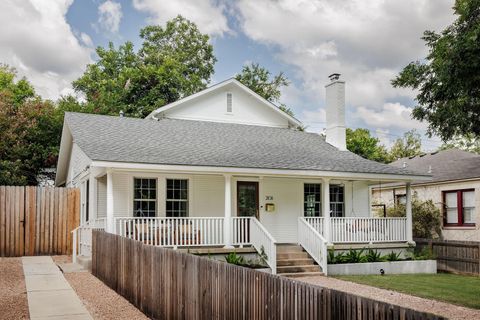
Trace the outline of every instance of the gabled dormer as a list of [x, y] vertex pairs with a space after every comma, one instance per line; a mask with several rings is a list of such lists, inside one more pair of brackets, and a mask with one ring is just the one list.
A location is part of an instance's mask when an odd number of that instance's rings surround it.
[[162, 118], [217, 122], [286, 128], [296, 128], [302, 125], [301, 122], [282, 111], [278, 107], [257, 94], [253, 91], [235, 79], [230, 79], [212, 86], [199, 92], [172, 103], [159, 108], [151, 113], [147, 118], [157, 119]]

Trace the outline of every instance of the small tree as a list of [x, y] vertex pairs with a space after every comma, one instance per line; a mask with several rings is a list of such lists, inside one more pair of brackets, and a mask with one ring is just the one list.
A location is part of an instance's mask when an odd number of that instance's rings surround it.
[[[432, 239], [441, 237], [442, 216], [440, 211], [431, 200], [422, 201], [415, 196], [412, 201], [413, 236], [415, 238], [421, 238]], [[387, 208], [387, 216], [392, 217], [406, 217], [406, 210], [405, 205], [401, 204], [396, 204], [398, 205]]]

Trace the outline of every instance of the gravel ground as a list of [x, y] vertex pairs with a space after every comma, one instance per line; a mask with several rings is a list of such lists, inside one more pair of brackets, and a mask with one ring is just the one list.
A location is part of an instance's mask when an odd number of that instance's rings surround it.
[[0, 319], [29, 319], [28, 303], [21, 258], [0, 258]]
[[75, 273], [68, 273], [64, 274], [65, 277], [89, 311], [92, 317], [97, 320], [104, 319], [126, 320], [137, 319], [148, 319], [145, 315], [125, 299], [109, 288], [94, 276], [88, 272], [79, 272]]
[[480, 310], [471, 309], [443, 302], [413, 296], [389, 290], [382, 289], [329, 277], [319, 276], [321, 277], [308, 277], [296, 278], [298, 280], [341, 291], [347, 292], [381, 301], [421, 311], [440, 315], [452, 319], [480, 319]]

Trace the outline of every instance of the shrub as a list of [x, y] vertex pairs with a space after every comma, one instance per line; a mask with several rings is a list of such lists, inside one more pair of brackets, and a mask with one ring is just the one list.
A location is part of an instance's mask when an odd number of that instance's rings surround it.
[[[420, 238], [433, 239], [441, 237], [442, 216], [440, 210], [435, 205], [432, 200], [423, 201], [414, 196], [412, 203], [413, 233], [413, 238]], [[399, 204], [394, 207], [387, 208], [387, 216], [394, 217], [405, 217], [406, 212], [405, 205]]]
[[225, 258], [225, 259], [228, 263], [242, 266], [246, 263], [244, 258], [241, 256], [240, 256], [234, 252], [230, 252]]
[[364, 248], [360, 250], [350, 249], [346, 255], [345, 256], [344, 263], [356, 263], [365, 262], [366, 260], [364, 255], [363, 254], [365, 250]]
[[367, 263], [368, 262], [379, 262], [383, 261], [381, 254], [376, 250], [368, 249], [368, 250], [365, 256], [364, 257]]
[[387, 254], [382, 258], [386, 261], [397, 261], [401, 260], [400, 257], [400, 253], [396, 253], [393, 251], [388, 254]]

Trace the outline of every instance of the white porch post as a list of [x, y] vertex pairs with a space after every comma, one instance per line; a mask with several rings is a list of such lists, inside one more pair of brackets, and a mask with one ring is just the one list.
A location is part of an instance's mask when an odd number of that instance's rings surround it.
[[324, 218], [324, 232], [325, 238], [329, 244], [332, 243], [331, 227], [330, 210], [330, 198], [329, 183], [329, 179], [324, 177], [321, 189], [322, 198], [321, 196], [322, 213]]
[[224, 174], [225, 181], [224, 196], [225, 194], [224, 223], [224, 236], [225, 248], [233, 248], [232, 244], [231, 225], [231, 218], [232, 214], [231, 210], [232, 206], [231, 187], [231, 175], [227, 174], [225, 176]]
[[406, 232], [407, 242], [412, 243], [413, 243], [413, 232], [412, 211], [412, 200], [411, 187], [411, 183], [407, 181], [406, 186]]
[[112, 172], [111, 170], [107, 170], [107, 193], [106, 198], [107, 202], [106, 209], [106, 221], [107, 219], [106, 227], [106, 231], [110, 233], [114, 233], [114, 212], [113, 183], [113, 179]]
[[97, 180], [92, 172], [90, 172], [89, 183], [89, 220], [95, 221], [94, 220], [98, 218], [97, 217]]

